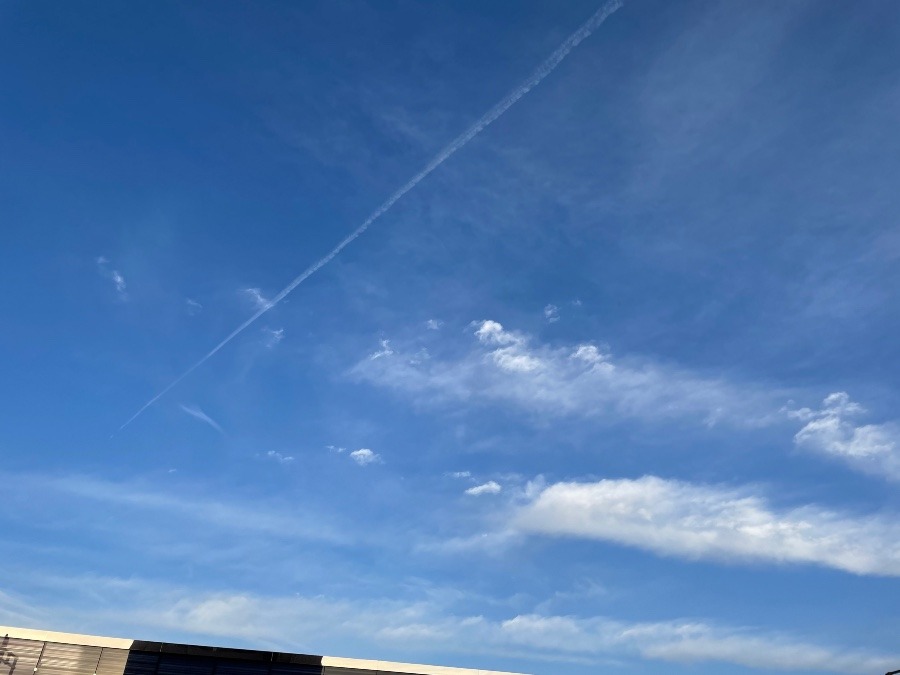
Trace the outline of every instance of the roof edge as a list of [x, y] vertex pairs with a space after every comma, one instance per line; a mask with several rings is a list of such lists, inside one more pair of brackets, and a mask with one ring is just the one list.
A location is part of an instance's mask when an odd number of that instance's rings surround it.
[[380, 672], [386, 671], [392, 673], [408, 673], [416, 675], [525, 675], [520, 673], [515, 673], [456, 667], [439, 666], [396, 662], [339, 657], [323, 656], [322, 661], [323, 666], [369, 670]]
[[0, 626], [0, 636], [7, 635], [11, 638], [60, 643], [65, 644], [123, 649], [127, 650], [131, 648], [134, 641], [130, 639], [98, 636], [61, 632], [5, 626]]

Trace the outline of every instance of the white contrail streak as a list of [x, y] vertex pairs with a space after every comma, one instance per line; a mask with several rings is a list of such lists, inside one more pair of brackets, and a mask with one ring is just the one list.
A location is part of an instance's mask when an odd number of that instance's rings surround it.
[[605, 4], [555, 50], [535, 71], [532, 75], [481, 117], [472, 126], [443, 149], [420, 171], [376, 209], [363, 223], [347, 236], [326, 255], [295, 278], [266, 305], [262, 307], [236, 328], [206, 354], [146, 403], [120, 427], [120, 432], [146, 410], [226, 345], [261, 316], [275, 306], [305, 280], [330, 262], [346, 247], [355, 240], [407, 193], [432, 172], [504, 113], [552, 72], [575, 47], [588, 37], [614, 12], [622, 6], [622, 0], [610, 0]]

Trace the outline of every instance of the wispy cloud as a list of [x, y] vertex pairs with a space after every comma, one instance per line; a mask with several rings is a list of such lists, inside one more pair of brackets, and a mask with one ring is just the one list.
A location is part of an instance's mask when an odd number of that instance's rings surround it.
[[704, 622], [686, 621], [631, 623], [601, 618], [579, 618], [564, 616], [521, 615], [500, 624], [500, 632], [512, 642], [540, 649], [588, 654], [635, 653], [643, 658], [674, 662], [701, 663], [729, 663], [754, 668], [785, 670], [811, 670], [823, 672], [854, 673], [878, 672], [896, 662], [896, 657], [851, 650], [836, 649], [794, 639], [788, 636], [720, 626]]
[[554, 323], [559, 321], [560, 317], [559, 312], [559, 308], [555, 305], [549, 304], [544, 307], [543, 312], [545, 319], [548, 323]]
[[275, 461], [280, 464], [288, 464], [293, 463], [295, 459], [293, 456], [285, 455], [276, 451], [271, 450], [266, 453], [266, 457], [271, 460]]
[[426, 321], [426, 328], [430, 330], [439, 330], [443, 326], [443, 322], [439, 320], [435, 319], [430, 319]]
[[[204, 530], [240, 531], [278, 538], [300, 538], [329, 541], [342, 541], [344, 535], [338, 535], [321, 514], [314, 516], [307, 512], [285, 510], [268, 506], [259, 500], [252, 501], [225, 501], [195, 493], [152, 489], [140, 483], [114, 482], [85, 476], [41, 477], [20, 476], [16, 479], [21, 486], [41, 485], [43, 490], [85, 501], [90, 501], [133, 509], [137, 512], [169, 514], [168, 523], [173, 516], [179, 522], [204, 524]], [[150, 522], [145, 517], [141, 522]], [[190, 525], [193, 532], [196, 525]]]
[[787, 411], [787, 415], [806, 423], [794, 437], [795, 444], [799, 447], [842, 460], [856, 469], [892, 480], [900, 480], [900, 426], [896, 422], [858, 425], [857, 420], [866, 414], [866, 410], [854, 401], [844, 392], [836, 392], [825, 398], [820, 409], [814, 410], [807, 408]]
[[273, 349], [283, 340], [285, 332], [283, 328], [273, 329], [266, 327], [262, 330], [266, 337], [265, 342], [266, 349]]
[[[489, 653], [541, 659], [562, 664], [574, 658], [594, 663], [609, 657], [680, 663], [732, 664], [753, 668], [790, 671], [804, 670], [862, 675], [887, 671], [897, 662], [898, 656], [836, 646], [824, 646], [789, 635], [686, 619], [646, 622], [624, 621], [602, 616], [577, 617], [527, 612], [502, 619], [452, 612], [440, 602], [373, 598], [350, 599], [324, 596], [268, 596], [236, 591], [192, 593], [141, 579], [122, 580], [93, 578], [71, 580], [69, 592], [63, 583], [54, 585], [53, 598], [67, 592], [83, 593], [88, 586], [90, 602], [115, 596], [117, 601], [104, 603], [105, 612], [94, 613], [94, 630], [107, 633], [115, 625], [128, 624], [148, 633], [171, 632], [224, 639], [249, 640], [289, 650], [302, 650], [312, 640], [319, 643], [363, 640], [368, 649], [383, 653], [384, 645], [402, 646], [404, 650], [446, 650], [464, 653]], [[39, 607], [33, 614], [54, 615], [55, 607]], [[126, 604], [118, 599], [123, 587], [129, 590]], [[71, 619], [71, 612], [63, 610], [55, 616]], [[5, 607], [5, 596], [0, 595], [0, 613]]]
[[744, 426], [755, 426], [781, 420], [779, 396], [750, 385], [736, 386], [721, 378], [709, 377], [641, 357], [615, 357], [604, 347], [590, 342], [561, 347], [537, 344], [526, 334], [508, 330], [497, 321], [485, 320], [474, 324], [475, 347], [459, 358], [417, 360], [398, 348], [378, 352], [356, 365], [351, 372], [363, 380], [414, 394], [419, 401], [425, 398], [466, 401], [487, 400], [516, 406], [535, 413], [554, 415], [574, 415], [599, 418], [686, 419], [709, 425], [721, 422]]
[[393, 355], [394, 353], [393, 349], [391, 348], [389, 340], [380, 340], [381, 349], [369, 355], [369, 360], [376, 360], [384, 357]]
[[514, 526], [523, 532], [600, 540], [683, 558], [733, 561], [816, 564], [862, 575], [900, 576], [900, 521], [885, 515], [857, 516], [811, 506], [778, 510], [748, 490], [695, 484], [646, 476], [639, 479], [602, 480], [590, 483], [562, 482], [546, 487], [514, 516]]
[[501, 492], [502, 486], [494, 481], [488, 481], [488, 482], [475, 486], [465, 490], [465, 494], [473, 496], [478, 496], [488, 494], [497, 494]]
[[465, 131], [452, 141], [428, 162], [426, 166], [405, 183], [328, 253], [296, 277], [267, 304], [258, 307], [256, 312], [242, 323], [183, 373], [147, 402], [121, 426], [120, 430], [125, 428], [144, 411], [215, 354], [266, 312], [277, 304], [308, 278], [327, 265], [411, 190], [502, 115], [550, 75], [569, 54], [603, 24], [608, 17], [622, 7], [622, 0], [608, 0], [537, 67], [530, 77], [520, 84], [479, 118]]
[[265, 311], [272, 307], [273, 302], [265, 297], [259, 288], [252, 288], [243, 289], [244, 294], [252, 303], [256, 309]]
[[115, 288], [119, 300], [124, 301], [128, 301], [127, 285], [124, 276], [117, 270], [109, 267], [109, 260], [103, 256], [98, 256], [96, 261], [100, 275], [112, 282]]
[[180, 408], [186, 413], [194, 418], [203, 422], [217, 431], [221, 434], [226, 435], [220, 425], [207, 415], [203, 410], [196, 406], [189, 406], [184, 404], [180, 404]]
[[446, 474], [449, 477], [457, 479], [471, 478], [472, 475], [470, 471], [457, 471], [453, 472], [450, 472]]
[[362, 448], [357, 450], [356, 450], [349, 453], [350, 458], [359, 465], [362, 466], [383, 462], [381, 456], [370, 449], [366, 448]]
[[201, 312], [203, 308], [202, 304], [190, 298], [186, 298], [185, 303], [187, 310], [188, 314], [195, 315]]

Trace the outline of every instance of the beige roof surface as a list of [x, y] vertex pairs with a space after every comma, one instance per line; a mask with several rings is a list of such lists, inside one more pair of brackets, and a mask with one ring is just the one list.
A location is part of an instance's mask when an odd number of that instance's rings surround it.
[[13, 638], [77, 645], [124, 649], [130, 649], [134, 639], [115, 638], [59, 632], [24, 628], [0, 626], [0, 637], [7, 635]]
[[323, 656], [322, 665], [326, 667], [326, 673], [328, 667], [369, 670], [381, 673], [406, 673], [418, 675], [525, 675], [519, 673], [450, 667], [371, 660]]

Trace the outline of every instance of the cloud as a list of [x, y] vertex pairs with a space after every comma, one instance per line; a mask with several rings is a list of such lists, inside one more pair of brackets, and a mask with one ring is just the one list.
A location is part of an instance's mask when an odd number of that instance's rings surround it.
[[117, 293], [123, 298], [127, 296], [126, 291], [126, 283], [124, 277], [116, 270], [111, 270], [111, 277], [115, 285]]
[[[160, 491], [135, 482], [113, 482], [77, 475], [52, 478], [19, 475], [16, 482], [24, 489], [33, 489], [36, 484], [44, 491], [114, 506], [119, 514], [130, 508], [142, 516], [122, 519], [134, 531], [134, 521], [149, 525], [157, 519], [147, 517], [151, 513], [165, 514], [166, 534], [171, 534], [173, 520], [188, 527], [194, 539], [198, 530], [196, 523], [203, 524], [201, 530], [221, 538], [225, 532], [263, 535], [280, 539], [306, 539], [341, 543], [346, 537], [338, 529], [327, 525], [324, 515], [310, 513], [308, 509], [295, 511], [269, 507], [259, 500], [245, 501], [223, 501], [197, 494], [197, 485], [193, 485], [191, 491]], [[72, 512], [84, 510], [80, 506]]]
[[471, 471], [458, 471], [454, 472], [450, 472], [446, 474], [449, 477], [458, 479], [469, 478], [472, 476]]
[[189, 415], [205, 423], [223, 435], [225, 435], [221, 426], [206, 414], [198, 407], [194, 406], [188, 406], [184, 404], [180, 404], [180, 408]]
[[127, 286], [126, 281], [123, 275], [117, 270], [108, 268], [109, 260], [103, 256], [98, 256], [96, 261], [100, 275], [112, 282], [115, 288], [118, 298], [122, 301], [128, 301]]
[[[373, 653], [399, 648], [405, 653], [437, 650], [546, 660], [561, 664], [573, 660], [597, 664], [604, 658], [636, 658], [673, 663], [724, 663], [771, 670], [807, 670], [861, 675], [888, 671], [899, 660], [897, 656], [832, 646], [826, 647], [788, 635], [690, 620], [642, 622], [616, 620], [605, 616], [581, 617], [528, 613], [496, 618], [450, 611], [444, 604], [430, 599], [421, 601], [390, 598], [347, 598], [323, 596], [268, 596], [238, 591], [190, 592], [148, 580], [91, 577], [44, 581], [54, 591], [46, 597], [59, 598], [62, 593], [74, 593], [86, 603], [103, 607], [101, 612], [90, 612], [92, 629], [101, 633], [122, 625], [134, 626], [136, 632], [182, 634], [271, 645], [285, 651], [306, 649], [310, 643], [361, 643]], [[27, 607], [30, 615], [56, 616], [55, 623], [84, 620], [67, 609], [38, 606], [33, 602], [0, 594], [0, 615], [10, 605]], [[126, 602], [121, 601], [122, 591], [127, 589]]]
[[242, 291], [251, 301], [257, 310], [266, 310], [272, 307], [272, 301], [264, 297], [259, 288], [247, 288]]
[[779, 395], [750, 386], [737, 387], [720, 378], [709, 377], [640, 357], [615, 357], [604, 347], [589, 342], [560, 347], [537, 344], [526, 334], [508, 330], [499, 322], [486, 320], [473, 323], [475, 344], [467, 353], [455, 358], [416, 360], [399, 348], [386, 348], [357, 364], [350, 373], [359, 379], [414, 395], [417, 401], [486, 401], [509, 405], [542, 415], [619, 419], [625, 417], [658, 420], [688, 419], [703, 424], [729, 423], [741, 426], [759, 426], [781, 420]]
[[262, 330], [266, 336], [265, 346], [269, 349], [273, 349], [284, 339], [284, 328], [272, 329], [267, 327]]
[[349, 456], [359, 465], [364, 466], [375, 463], [381, 463], [382, 461], [381, 456], [366, 447], [350, 452]]
[[839, 459], [859, 470], [895, 481], [900, 479], [900, 425], [894, 422], [875, 424], [857, 425], [855, 421], [867, 412], [864, 408], [851, 400], [846, 392], [835, 392], [825, 398], [820, 410], [805, 408], [787, 411], [788, 415], [806, 423], [794, 436], [794, 442], [798, 447]]
[[277, 462], [281, 464], [289, 464], [295, 461], [293, 456], [287, 456], [281, 453], [271, 450], [266, 453], [266, 457]]
[[478, 496], [486, 494], [497, 494], [501, 492], [502, 486], [494, 481], [489, 481], [486, 483], [478, 485], [465, 490], [465, 494], [474, 496]]
[[202, 304], [190, 298], [186, 298], [185, 302], [187, 309], [188, 314], [193, 315], [197, 314], [201, 312], [203, 308]]
[[747, 490], [701, 485], [646, 476], [639, 479], [610, 479], [589, 483], [561, 482], [543, 488], [531, 502], [520, 508], [513, 519], [514, 527], [526, 533], [594, 539], [638, 548], [660, 554], [695, 560], [702, 559], [732, 561], [814, 564], [862, 575], [900, 576], [900, 523], [895, 517], [847, 515], [813, 506], [779, 510], [772, 507], [763, 498], [749, 494]]
[[439, 320], [435, 319], [430, 319], [426, 321], [426, 328], [430, 330], [439, 330], [443, 326], [443, 322]]
[[509, 641], [547, 650], [593, 654], [632, 652], [644, 658], [673, 662], [692, 663], [715, 662], [730, 663], [753, 668], [785, 670], [813, 670], [823, 672], [856, 673], [879, 672], [897, 662], [896, 657], [825, 647], [793, 639], [787, 636], [718, 626], [702, 622], [685, 621], [630, 623], [600, 617], [587, 619], [563, 616], [521, 615], [501, 623], [500, 630]]
[[559, 321], [560, 318], [559, 313], [559, 308], [555, 305], [549, 304], [544, 307], [543, 313], [545, 318], [548, 323], [553, 323]]
[[371, 354], [369, 357], [370, 360], [376, 360], [384, 357], [393, 355], [394, 353], [393, 349], [391, 348], [388, 340], [381, 340], [380, 342], [381, 346], [380, 350]]

